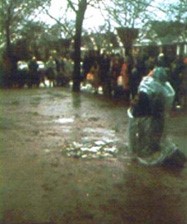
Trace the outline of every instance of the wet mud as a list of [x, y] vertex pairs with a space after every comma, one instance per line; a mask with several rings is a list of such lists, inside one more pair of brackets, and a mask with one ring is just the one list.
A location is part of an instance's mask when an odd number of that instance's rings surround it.
[[[100, 95], [98, 96], [86, 93], [76, 94], [66, 89], [54, 88], [39, 88], [41, 89], [4, 90], [0, 91], [1, 110], [0, 115], [0, 156], [1, 160], [0, 167], [0, 199], [0, 223], [5, 224], [103, 224], [187, 224], [187, 165], [180, 169], [157, 167], [152, 168], [141, 166], [131, 159], [128, 149], [128, 139], [127, 135], [128, 121], [126, 113], [127, 105], [121, 100], [115, 100], [107, 99]], [[171, 137], [181, 150], [187, 155], [187, 141], [186, 137], [187, 129], [187, 114], [182, 111], [173, 111], [170, 116], [169, 127], [169, 133]]]

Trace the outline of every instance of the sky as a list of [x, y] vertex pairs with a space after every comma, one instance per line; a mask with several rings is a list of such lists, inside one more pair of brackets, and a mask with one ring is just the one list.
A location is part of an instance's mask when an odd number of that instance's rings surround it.
[[[86, 11], [86, 13], [84, 22], [83, 27], [89, 31], [90, 30], [88, 29], [93, 30], [93, 28], [97, 28], [99, 26], [104, 25], [104, 19], [99, 10], [97, 9], [92, 8], [88, 8]], [[61, 7], [64, 5], [64, 1], [54, 0], [52, 0], [52, 3], [49, 11], [52, 16], [57, 17], [61, 15], [62, 13]], [[172, 2], [176, 2], [178, 0], [155, 0], [151, 3], [156, 6], [160, 4], [167, 4]], [[51, 19], [49, 16], [45, 15], [43, 15], [40, 19], [45, 22], [46, 22], [50, 25], [52, 25], [56, 23], [55, 20]], [[154, 11], [154, 12], [159, 20], [160, 19], [164, 18], [164, 13], [159, 12], [155, 10]], [[68, 15], [74, 20], [74, 13]], [[109, 0], [105, 0], [105, 3], [108, 4], [110, 3], [106, 3], [107, 1], [110, 2]], [[150, 8], [150, 11], [154, 9]], [[116, 25], [114, 24], [113, 24], [114, 26]], [[63, 5], [60, 5], [61, 4]]]
[[[88, 29], [90, 28], [88, 27], [97, 27], [104, 24], [104, 22], [103, 17], [98, 9], [92, 8], [88, 8], [86, 11], [86, 13], [84, 23], [84, 27]], [[60, 16], [62, 12], [60, 2], [59, 0], [52, 0], [52, 3], [49, 12], [52, 16], [56, 17]], [[55, 20], [51, 19], [50, 17], [46, 15], [42, 15], [41, 20], [45, 22], [47, 21], [48, 24], [52, 25], [56, 23]], [[70, 17], [74, 18], [74, 13], [73, 13], [69, 15]], [[64, 2], [62, 3], [61, 1], [62, 6], [64, 4]], [[109, 0], [104, 0], [107, 1]]]

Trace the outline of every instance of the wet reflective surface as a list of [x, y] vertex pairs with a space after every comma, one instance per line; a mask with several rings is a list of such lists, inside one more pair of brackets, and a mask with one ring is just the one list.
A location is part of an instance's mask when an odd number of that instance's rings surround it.
[[[118, 150], [116, 143], [116, 142], [120, 140], [116, 137], [115, 132], [114, 130], [107, 129], [103, 128], [99, 128], [95, 127], [95, 128], [86, 127], [81, 130], [83, 134], [83, 135], [78, 143], [74, 141], [70, 143], [65, 147], [64, 151], [67, 156], [79, 158], [95, 158], [112, 157], [116, 157]], [[60, 118], [56, 120], [54, 122], [62, 125], [61, 127], [64, 132], [71, 132], [73, 128], [73, 123], [75, 122], [75, 118], [74, 117], [71, 117], [67, 118]]]
[[118, 152], [118, 151], [117, 147], [112, 144], [107, 143], [109, 142], [100, 141], [96, 141], [94, 142], [86, 142], [82, 144], [81, 143], [73, 142], [70, 146], [66, 148], [68, 157], [69, 156], [85, 158], [96, 158], [111, 157], [115, 157], [115, 156]]
[[60, 118], [56, 120], [55, 121], [55, 122], [61, 124], [65, 124], [74, 122], [74, 118]]
[[[0, 197], [3, 203], [0, 204], [0, 223], [7, 224], [60, 224], [64, 223], [79, 224], [181, 224], [187, 223], [187, 166], [182, 169], [150, 168], [141, 166], [132, 160], [127, 149], [128, 138], [127, 133], [127, 118], [126, 111], [127, 107], [124, 102], [105, 99], [102, 95], [94, 96], [86, 93], [76, 94], [60, 89], [25, 89], [21, 90], [1, 91], [0, 136], [1, 144], [0, 151], [1, 167]], [[172, 118], [169, 123], [171, 136], [180, 148], [187, 154], [186, 147], [187, 119], [185, 113], [177, 112], [172, 114]]]

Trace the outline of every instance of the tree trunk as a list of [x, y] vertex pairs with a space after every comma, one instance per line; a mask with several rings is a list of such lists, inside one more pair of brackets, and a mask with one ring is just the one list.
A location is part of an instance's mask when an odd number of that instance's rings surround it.
[[73, 91], [75, 92], [79, 92], [80, 90], [80, 84], [81, 80], [80, 73], [81, 51], [81, 43], [82, 27], [85, 13], [87, 6], [87, 0], [83, 0], [79, 3], [79, 7], [77, 12], [76, 13], [76, 29], [74, 41], [74, 63], [73, 80]]
[[10, 49], [11, 49], [11, 45], [10, 30], [10, 25], [11, 21], [10, 23], [11, 18], [10, 20], [11, 16], [10, 13], [10, 9], [8, 9], [8, 14], [7, 12], [8, 16], [6, 17], [8, 17], [5, 24], [5, 33], [6, 43], [5, 50], [6, 48], [6, 53], [7, 55], [11, 54]]

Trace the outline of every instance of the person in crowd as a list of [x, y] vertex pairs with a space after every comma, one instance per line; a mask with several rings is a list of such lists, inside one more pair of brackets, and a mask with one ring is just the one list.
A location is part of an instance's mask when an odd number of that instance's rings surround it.
[[141, 77], [141, 71], [139, 70], [138, 61], [135, 59], [134, 58], [132, 69], [129, 75], [129, 87], [131, 100], [133, 100], [137, 94], [139, 83], [140, 85]]
[[126, 56], [121, 67], [121, 71], [120, 74], [122, 78], [122, 82], [123, 88], [125, 99], [127, 101], [129, 101], [130, 97], [130, 92], [129, 79], [131, 70], [130, 67], [130, 62], [129, 57]]
[[72, 80], [73, 74], [73, 61], [69, 55], [68, 56], [64, 58], [64, 78], [66, 86], [68, 83], [69, 85], [70, 80]]
[[145, 60], [145, 74], [144, 75], [148, 74], [152, 71], [155, 66], [156, 62], [156, 59], [152, 56], [150, 56], [146, 59], [148, 60]]
[[174, 110], [176, 107], [181, 105], [181, 90], [182, 78], [183, 64], [182, 58], [181, 56], [177, 56], [175, 60], [173, 61], [171, 65], [170, 82], [175, 91], [175, 97], [173, 106]]
[[93, 52], [90, 52], [86, 54], [83, 60], [82, 71], [83, 69], [82, 81], [84, 82], [86, 79], [87, 75], [89, 72], [95, 61], [94, 55]]
[[64, 86], [66, 84], [65, 75], [65, 65], [63, 57], [57, 57], [55, 58], [56, 66], [56, 73], [57, 71], [56, 78], [56, 85], [62, 87], [60, 86]]
[[38, 68], [39, 66], [38, 64], [35, 56], [34, 55], [30, 61], [29, 60], [28, 66], [29, 70], [29, 74], [28, 87], [33, 87], [31, 86], [35, 85], [39, 86], [40, 80], [38, 72]]
[[46, 67], [44, 62], [41, 58], [40, 61], [36, 62], [38, 63], [38, 68], [37, 72], [38, 70], [39, 82], [42, 86], [47, 87], [46, 82], [45, 84], [46, 74]]
[[53, 87], [57, 84], [55, 83], [57, 71], [56, 68], [56, 63], [53, 57], [51, 55], [46, 63], [46, 76], [49, 81], [49, 82], [50, 87], [54, 86]]
[[[142, 77], [146, 75], [147, 74], [146, 67], [145, 62], [146, 64], [145, 57], [143, 54], [138, 54], [140, 55], [137, 55], [134, 59], [136, 67], [136, 68], [138, 71], [138, 73], [140, 77], [140, 82], [142, 78]], [[154, 67], [155, 66], [151, 67], [154, 68]]]
[[119, 85], [118, 87], [119, 80], [119, 76], [121, 76], [121, 70], [123, 62], [123, 60], [119, 54], [116, 54], [111, 56], [110, 72], [111, 78], [111, 82], [112, 90], [114, 97], [119, 97], [119, 94], [121, 94], [121, 91], [119, 91]]
[[110, 74], [110, 59], [109, 55], [105, 52], [104, 51], [100, 58], [99, 63], [100, 71], [99, 73], [101, 85], [102, 86], [104, 95], [110, 96], [111, 95], [111, 91]]
[[153, 69], [151, 73], [143, 78], [139, 86], [138, 90], [138, 94], [136, 99], [128, 110], [129, 124], [129, 149], [137, 156], [137, 160], [142, 164], [147, 165], [160, 165], [183, 166], [186, 159], [183, 153], [178, 149], [174, 143], [168, 140], [165, 130], [166, 130], [166, 116], [171, 108], [174, 98], [175, 93], [174, 90], [168, 81], [168, 77], [165, 69], [162, 65], [163, 62], [161, 58], [158, 58], [157, 66]]
[[[96, 60], [95, 62], [91, 68], [88, 74], [87, 73], [87, 79], [94, 89], [94, 93], [98, 93], [98, 89], [100, 85], [99, 68], [100, 70], [98, 62]], [[89, 79], [88, 77], [89, 75], [90, 77]]]

